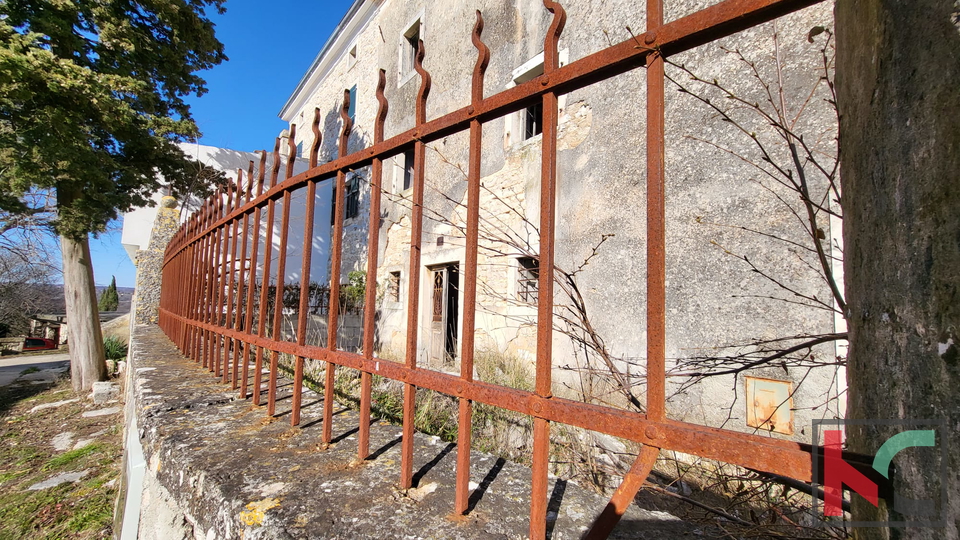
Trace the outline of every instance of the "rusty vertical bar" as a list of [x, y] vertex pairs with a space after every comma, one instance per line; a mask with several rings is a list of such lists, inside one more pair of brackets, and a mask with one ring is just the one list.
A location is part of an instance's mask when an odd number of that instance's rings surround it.
[[[209, 297], [207, 323], [213, 325], [218, 323], [220, 312], [219, 304], [223, 291], [220, 281], [223, 234], [223, 227], [216, 226], [211, 233], [214, 245], [214, 252], [211, 264], [211, 293]], [[215, 360], [218, 348], [218, 336], [215, 330], [208, 330], [208, 342], [206, 358], [208, 371], [215, 374], [216, 370]], [[223, 195], [218, 187], [214, 207], [213, 223], [216, 223], [222, 215]]]
[[[297, 344], [302, 346], [306, 344], [306, 335], [308, 326], [309, 312], [310, 284], [313, 244], [314, 219], [316, 192], [316, 180], [310, 180], [307, 185], [307, 191], [305, 208], [299, 305], [298, 311]], [[299, 426], [301, 413], [304, 359], [302, 356], [296, 356], [291, 411], [291, 426]], [[319, 126], [321, 118], [321, 112], [320, 108], [315, 108], [312, 130], [314, 137], [310, 152], [309, 165], [311, 169], [317, 166], [319, 149], [322, 141], [322, 136]]]
[[[196, 211], [197, 218], [195, 225], [194, 240], [192, 244], [194, 249], [194, 255], [192, 263], [193, 268], [191, 273], [193, 286], [191, 288], [187, 316], [188, 322], [193, 322], [198, 313], [197, 303], [200, 296], [202, 284], [202, 263], [204, 252], [204, 240], [200, 233], [203, 227], [204, 217], [204, 209], [202, 205]], [[194, 354], [196, 339], [196, 327], [192, 326], [188, 326], [188, 349], [186, 353], [189, 358], [196, 360]]]
[[[647, 415], [651, 420], [660, 421], [665, 419], [665, 159], [665, 134], [664, 58], [656, 52], [648, 61], [647, 76], [647, 113], [646, 117], [647, 161], [647, 401]], [[647, 30], [651, 33], [663, 25], [663, 9], [662, 0], [647, 0]]]
[[[197, 218], [194, 235], [196, 239], [193, 243], [194, 249], [194, 255], [191, 275], [192, 279], [187, 316], [188, 322], [194, 322], [198, 312], [197, 303], [199, 299], [202, 285], [202, 279], [201, 275], [204, 252], [204, 238], [199, 234], [203, 227], [205, 209], [202, 204], [196, 213]], [[188, 349], [186, 352], [187, 356], [195, 360], [197, 358], [194, 354], [196, 342], [196, 327], [192, 325], [188, 327]]]
[[[556, 207], [558, 102], [556, 92], [548, 92], [542, 96], [542, 111], [543, 125], [541, 151], [540, 234], [536, 373], [535, 380], [535, 392], [540, 398], [549, 399], [552, 395], [553, 299]], [[546, 534], [547, 497], [549, 464], [550, 428], [549, 421], [535, 415], [532, 469], [530, 531], [530, 539], [544, 538]], [[543, 4], [554, 16], [545, 39], [544, 50], [544, 73], [541, 81], [548, 81], [551, 74], [559, 68], [559, 39], [565, 25], [566, 15], [560, 3], [550, 0], [544, 0]], [[537, 402], [533, 407], [535, 412], [539, 412]]]
[[[261, 206], [256, 206], [254, 210], [253, 225], [253, 232], [251, 236], [252, 246], [252, 252], [250, 260], [250, 269], [248, 285], [244, 327], [247, 333], [251, 333], [253, 324], [253, 309], [256, 287], [257, 260], [260, 242], [259, 237], [261, 214]], [[244, 349], [240, 398], [245, 399], [247, 395], [248, 376], [251, 344], [247, 343]], [[266, 153], [264, 149], [261, 154], [257, 182], [256, 197], [260, 196], [263, 190], [266, 164]]]
[[[462, 388], [473, 381], [477, 284], [480, 178], [482, 143], [482, 124], [477, 118], [470, 121], [469, 138], [465, 266], [463, 289], [463, 319], [461, 335], [461, 383], [457, 390], [462, 392]], [[455, 514], [465, 514], [469, 505], [470, 460], [472, 431], [472, 402], [468, 399], [459, 397], [459, 406], [455, 501]], [[471, 112], [482, 102], [484, 77], [491, 53], [481, 39], [484, 24], [481, 12], [477, 10], [476, 21], [471, 40], [479, 53], [472, 79]]]
[[[330, 282], [330, 295], [328, 315], [328, 347], [331, 352], [337, 351], [340, 279], [342, 256], [343, 223], [345, 214], [345, 191], [346, 173], [342, 169], [337, 172], [335, 192], [334, 233], [333, 231]], [[322, 441], [329, 444], [332, 439], [332, 422], [336, 365], [328, 361], [325, 374]], [[345, 89], [340, 115], [343, 125], [338, 144], [338, 157], [343, 157], [347, 155], [349, 137], [353, 123], [348, 113], [350, 104], [350, 91]]]
[[[274, 313], [272, 338], [277, 341], [282, 341], [283, 303], [290, 213], [291, 193], [290, 189], [284, 189], [283, 194], [283, 205], [281, 221], [280, 242], [278, 252], [277, 278], [274, 302]], [[268, 399], [267, 414], [272, 417], [276, 411], [276, 401], [279, 355], [279, 351], [274, 350], [271, 355], [269, 380], [268, 385]], [[286, 178], [292, 178], [296, 157], [296, 146], [295, 141], [296, 125], [291, 125], [288, 140], [288, 157], [286, 171]]]
[[[190, 285], [187, 298], [186, 323], [192, 322], [196, 313], [197, 300], [201, 286], [200, 279], [200, 272], [203, 249], [203, 239], [199, 237], [203, 222], [203, 207], [201, 206], [194, 214], [191, 249], [193, 250], [190, 259]], [[183, 352], [190, 358], [197, 359], [193, 354], [196, 328], [191, 325], [186, 328], [187, 334], [185, 339], [186, 344]]]
[[[216, 220], [214, 200], [212, 196], [207, 203], [207, 224], [205, 228], [204, 237], [206, 241], [204, 268], [205, 272], [204, 283], [204, 294], [201, 299], [199, 321], [205, 323], [209, 321], [211, 311], [210, 307], [214, 290], [213, 283], [213, 276], [215, 253], [215, 230], [211, 227]], [[209, 347], [210, 341], [209, 330], [203, 329], [200, 333], [200, 351], [198, 351], [201, 366], [206, 369], [208, 365]]]
[[[368, 254], [363, 327], [363, 353], [365, 370], [361, 371], [361, 387], [357, 460], [365, 460], [369, 455], [371, 390], [372, 376], [368, 370], [373, 359], [374, 338], [376, 321], [376, 298], [379, 243], [381, 196], [383, 189], [383, 160], [377, 156], [372, 162], [370, 189], [370, 203], [368, 233]], [[374, 145], [381, 143], [384, 138], [384, 126], [389, 107], [384, 91], [386, 86], [386, 70], [380, 69], [378, 73], [378, 82], [376, 90], [376, 96], [379, 105], [374, 127]]]
[[[227, 268], [230, 237], [230, 223], [226, 222], [220, 228], [220, 257], [217, 261], [218, 266], [217, 281], [217, 297], [215, 308], [214, 326], [221, 328], [225, 326], [223, 320], [223, 311], [226, 303], [226, 299], [230, 292], [226, 287]], [[226, 341], [224, 334], [215, 331], [215, 341], [214, 376], [221, 376], [222, 363]], [[232, 202], [232, 194], [233, 188], [232, 183], [228, 182], [226, 187], [225, 200], [221, 194], [221, 210], [217, 219], [223, 218], [229, 213]]]
[[660, 449], [650, 446], [643, 446], [634, 463], [611, 498], [609, 503], [595, 520], [590, 529], [584, 537], [584, 540], [602, 540], [607, 538], [635, 497], [655, 465]]
[[[203, 210], [202, 225], [198, 234], [201, 240], [201, 250], [198, 269], [198, 291], [195, 299], [194, 314], [194, 322], [200, 322], [203, 315], [203, 306], [207, 291], [208, 281], [208, 268], [209, 258], [210, 236], [206, 229], [209, 223], [210, 211], [209, 204], [210, 198], [203, 204]], [[195, 353], [193, 357], [198, 364], [202, 364], [201, 349], [204, 335], [202, 329], [196, 326], [193, 346]]]
[[[205, 234], [208, 241], [207, 258], [205, 264], [207, 272], [205, 279], [205, 294], [202, 300], [201, 313], [201, 321], [205, 323], [209, 322], [212, 312], [211, 308], [212, 300], [215, 291], [213, 279], [215, 266], [216, 242], [216, 229], [212, 226], [216, 221], [216, 214], [215, 199], [211, 198], [209, 203], [208, 222], [208, 230]], [[207, 368], [209, 364], [208, 362], [211, 339], [209, 329], [202, 330], [201, 366]]]
[[[227, 298], [227, 304], [224, 322], [224, 326], [235, 330], [236, 326], [233, 322], [234, 303], [234, 299], [238, 292], [235, 281], [238, 243], [238, 230], [242, 219], [238, 217], [233, 219], [231, 225], [232, 231], [229, 236], [231, 243], [228, 265]], [[231, 356], [235, 357], [237, 342], [234, 338], [225, 338], [225, 343], [223, 360], [222, 383], [227, 383], [230, 379], [230, 365]], [[231, 186], [231, 197], [230, 212], [240, 207], [240, 196], [243, 179], [243, 170], [239, 169], [237, 175], [237, 182], [235, 191]], [[226, 347], [226, 343], [230, 343], [230, 348]], [[233, 194], [236, 194], [235, 200]]]
[[[186, 314], [186, 307], [191, 285], [190, 274], [192, 266], [187, 263], [192, 260], [193, 248], [192, 244], [177, 255], [178, 263], [178, 269], [177, 278], [174, 283], [178, 284], [177, 289], [176, 314], [181, 316]], [[180, 320], [177, 324], [178, 334], [175, 342], [181, 352], [185, 352], [185, 335], [186, 325], [184, 321]], [[192, 217], [182, 225], [178, 235], [182, 235], [178, 240], [178, 244], [181, 244], [183, 236], [189, 237], [189, 232], [193, 223]]]
[[[258, 336], [263, 337], [266, 330], [266, 323], [269, 295], [270, 273], [272, 258], [273, 233], [275, 213], [275, 199], [271, 198], [267, 204], [267, 212], [263, 267], [263, 279], [260, 292], [260, 302], [258, 318]], [[256, 356], [254, 378], [253, 405], [260, 405], [262, 377], [263, 347], [258, 346], [256, 350]], [[274, 188], [277, 182], [280, 164], [280, 137], [275, 140], [270, 188]]]
[[[414, 145], [414, 179], [412, 204], [409, 283], [408, 291], [405, 365], [412, 370], [417, 368], [418, 335], [419, 289], [423, 215], [425, 151], [426, 145], [418, 138]], [[401, 488], [406, 489], [412, 487], [414, 430], [416, 388], [410, 382], [405, 382], [403, 397], [403, 430], [401, 456]], [[417, 128], [426, 122], [426, 101], [430, 91], [432, 82], [431, 76], [424, 68], [422, 63], [425, 55], [424, 42], [419, 40], [414, 66], [421, 78], [421, 85], [418, 92], [415, 115]]]
[[[212, 232], [211, 225], [215, 221], [213, 209], [213, 197], [211, 196], [205, 204], [204, 228], [201, 234], [204, 241], [203, 268], [202, 281], [203, 285], [202, 294], [198, 300], [198, 322], [205, 322], [209, 312], [209, 304], [208, 297], [212, 291], [211, 276], [214, 238]], [[207, 340], [207, 332], [201, 328], [198, 333], [198, 354], [197, 361], [202, 367], [206, 367], [205, 351]]]
[[[250, 332], [248, 327], [240, 325], [245, 319], [246, 313], [243, 301], [246, 289], [249, 285], [245, 282], [248, 241], [250, 232], [250, 211], [245, 211], [243, 217], [242, 234], [240, 256], [240, 266], [237, 271], [238, 275], [237, 302], [234, 324], [234, 329], [239, 329], [246, 333]], [[234, 350], [232, 380], [232, 389], [238, 389], [239, 363], [242, 357], [245, 363], [248, 356], [240, 354], [245, 348], [245, 343], [238, 340], [235, 344]], [[245, 190], [245, 196], [243, 201], [238, 201], [238, 207], [248, 203], [251, 197], [251, 189], [253, 181], [254, 165], [252, 159], [248, 164], [247, 184]]]

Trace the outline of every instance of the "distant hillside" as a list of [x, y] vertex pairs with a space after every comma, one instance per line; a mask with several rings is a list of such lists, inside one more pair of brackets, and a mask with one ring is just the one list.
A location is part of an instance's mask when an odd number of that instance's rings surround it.
[[[44, 303], [43, 313], [59, 314], [66, 312], [62, 285], [58, 284], [50, 284], [46, 285], [37, 285], [37, 295], [46, 299]], [[117, 287], [119, 302], [117, 311], [125, 313], [130, 311], [133, 293], [135, 289], [131, 287]], [[98, 298], [108, 286], [97, 286], [96, 289]]]

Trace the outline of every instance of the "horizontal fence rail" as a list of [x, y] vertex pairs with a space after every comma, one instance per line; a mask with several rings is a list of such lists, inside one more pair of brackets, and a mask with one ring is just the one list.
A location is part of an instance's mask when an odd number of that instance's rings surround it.
[[[543, 0], [553, 19], [544, 44], [544, 74], [492, 96], [483, 96], [483, 83], [491, 52], [482, 41], [483, 19], [479, 10], [472, 38], [477, 54], [469, 105], [434, 119], [425, 116], [432, 79], [423, 66], [425, 47], [420, 41], [414, 66], [420, 77], [414, 128], [384, 140], [384, 125], [389, 111], [382, 69], [375, 97], [379, 104], [371, 147], [347, 153], [352, 123], [349, 111], [350, 92], [344, 92], [337, 159], [319, 166], [321, 109], [317, 109], [313, 124], [314, 142], [309, 153], [309, 171], [293, 175], [297, 149], [291, 132], [284, 180], [280, 182], [281, 142], [277, 139], [267, 181], [267, 154], [210, 198], [186, 220], [167, 248], [164, 261], [160, 325], [182, 351], [260, 406], [263, 373], [267, 361], [266, 414], [275, 415], [280, 354], [295, 358], [291, 422], [300, 425], [305, 358], [327, 362], [324, 389], [331, 396], [337, 365], [361, 371], [358, 459], [368, 458], [372, 375], [403, 382], [401, 487], [410, 488], [413, 481], [413, 442], [416, 388], [430, 389], [459, 399], [455, 514], [468, 510], [471, 419], [474, 403], [488, 404], [534, 418], [530, 526], [530, 538], [545, 537], [551, 422], [567, 424], [641, 443], [643, 449], [587, 536], [603, 538], [612, 530], [652, 469], [661, 449], [674, 450], [804, 481], [811, 481], [811, 447], [804, 444], [670, 420], [666, 417], [665, 378], [664, 58], [815, 4], [822, 0], [727, 0], [677, 20], [664, 24], [662, 0], [647, 0], [647, 32], [561, 67], [557, 44], [567, 20], [559, 3]], [[558, 104], [558, 96], [639, 68], [646, 68], [647, 286], [647, 395], [644, 414], [556, 397], [551, 394]], [[481, 144], [484, 123], [539, 102], [543, 108], [536, 372], [534, 390], [526, 391], [474, 380]], [[460, 375], [425, 369], [417, 364], [425, 157], [426, 143], [463, 131], [469, 134]], [[383, 360], [374, 355], [376, 280], [384, 161], [412, 150], [414, 157], [405, 357], [401, 363]], [[369, 165], [371, 174], [368, 252], [361, 354], [338, 348], [346, 181], [349, 172]], [[334, 178], [335, 192], [326, 347], [306, 343], [315, 201], [318, 183]], [[306, 201], [300, 278], [296, 341], [280, 339], [292, 193], [306, 187]], [[322, 440], [332, 440], [333, 399], [323, 399]], [[277, 263], [272, 318], [268, 320], [273, 260]], [[253, 358], [253, 390], [247, 389], [249, 358]], [[282, 206], [279, 231], [274, 231], [278, 203]], [[258, 266], [264, 279], [255, 299]], [[273, 237], [279, 234], [279, 256], [274, 255]]]

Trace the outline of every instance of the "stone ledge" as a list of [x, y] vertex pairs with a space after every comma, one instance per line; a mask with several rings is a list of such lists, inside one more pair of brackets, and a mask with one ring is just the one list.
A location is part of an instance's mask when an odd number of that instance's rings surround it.
[[[452, 518], [456, 445], [419, 433], [415, 439], [415, 490], [405, 493], [398, 489], [401, 427], [377, 420], [371, 424], [371, 458], [355, 466], [358, 414], [336, 403], [333, 427], [334, 443], [324, 449], [321, 438], [322, 397], [307, 389], [303, 395], [302, 428], [289, 427], [291, 380], [280, 380], [277, 416], [265, 417], [265, 409], [237, 399], [237, 393], [192, 361], [183, 357], [156, 325], [138, 325], [131, 338], [131, 359], [134, 405], [148, 469], [139, 531], [141, 539], [202, 538], [286, 539], [299, 538], [526, 538], [528, 525], [530, 472], [527, 467], [473, 451], [470, 477], [478, 484], [471, 497], [472, 509], [466, 517]], [[608, 500], [570, 482], [551, 478], [548, 531], [553, 539], [579, 538]], [[704, 532], [666, 513], [644, 510], [632, 505], [610, 538], [701, 538]]]

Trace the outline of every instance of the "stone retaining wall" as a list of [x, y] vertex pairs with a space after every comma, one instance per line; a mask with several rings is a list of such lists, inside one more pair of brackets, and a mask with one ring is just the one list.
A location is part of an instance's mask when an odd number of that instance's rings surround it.
[[[280, 380], [277, 416], [267, 417], [263, 408], [254, 406], [193, 361], [183, 358], [156, 325], [137, 325], [131, 337], [128, 425], [137, 426], [136, 437], [142, 445], [145, 467], [141, 494], [128, 484], [129, 497], [143, 496], [136, 536], [144, 540], [239, 538], [252, 539], [326, 538], [524, 538], [528, 530], [530, 471], [526, 467], [478, 452], [472, 452], [472, 509], [466, 517], [452, 518], [456, 446], [426, 435], [415, 436], [415, 489], [398, 489], [401, 427], [376, 420], [371, 426], [371, 459], [355, 462], [358, 414], [336, 403], [331, 446], [321, 443], [322, 396], [306, 391], [301, 427], [289, 427], [291, 382]], [[550, 478], [549, 532], [553, 539], [580, 537], [608, 501], [570, 482]], [[631, 507], [612, 538], [681, 538], [702, 532], [668, 514]]]

